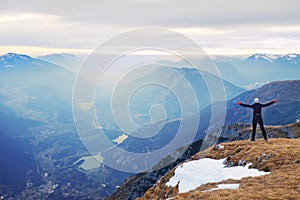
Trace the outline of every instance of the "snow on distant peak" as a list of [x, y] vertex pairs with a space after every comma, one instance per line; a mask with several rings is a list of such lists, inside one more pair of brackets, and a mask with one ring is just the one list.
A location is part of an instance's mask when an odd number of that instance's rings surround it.
[[0, 56], [0, 66], [2, 66], [4, 68], [13, 68], [23, 64], [29, 64], [33, 62], [33, 58], [32, 58], [29, 56], [21, 54], [11, 53], [7, 53], [7, 54]]
[[8, 53], [2, 56], [0, 56], [1, 58], [1, 62], [5, 62], [8, 61], [6, 62], [14, 61], [29, 62], [31, 62], [33, 60], [30, 56], [21, 54], [12, 53]]
[[298, 64], [298, 63], [300, 59], [300, 55], [298, 54], [294, 54], [296, 53], [292, 54], [288, 54], [283, 57], [283, 59], [287, 60], [289, 63], [294, 64]]
[[269, 174], [269, 172], [265, 172], [254, 169], [249, 169], [250, 163], [248, 163], [245, 167], [241, 166], [231, 167], [225, 167], [224, 163], [225, 159], [216, 160], [208, 158], [203, 159], [195, 160], [184, 163], [175, 170], [175, 175], [165, 184], [168, 186], [174, 187], [179, 183], [178, 191], [179, 189], [179, 193], [183, 193], [188, 192], [195, 189], [203, 184], [214, 182], [218, 182], [230, 179], [240, 180], [242, 178], [251, 176], [252, 177], [264, 175]]
[[296, 58], [300, 55], [296, 54], [288, 54], [288, 56], [287, 54], [288, 58], [293, 58], [291, 59]]
[[254, 56], [255, 60], [263, 59], [268, 61], [270, 62], [274, 62], [277, 58], [278, 60], [278, 55], [270, 54], [255, 54]]
[[300, 57], [300, 55], [298, 54], [292, 53], [290, 54], [279, 55], [273, 54], [255, 54], [249, 57], [248, 60], [254, 60], [256, 62], [263, 61], [267, 61], [272, 63], [279, 62], [283, 63], [298, 64]]
[[14, 53], [8, 53], [5, 55], [3, 56], [9, 59], [13, 58], [14, 57], [18, 55]]
[[19, 58], [23, 60], [29, 60], [33, 59], [29, 56], [21, 54], [11, 53], [9, 53], [4, 56], [10, 59], [15, 58]]

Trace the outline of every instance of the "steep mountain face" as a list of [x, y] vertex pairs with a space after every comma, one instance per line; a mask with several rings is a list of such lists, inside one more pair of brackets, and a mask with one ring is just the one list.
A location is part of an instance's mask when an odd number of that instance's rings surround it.
[[[232, 135], [237, 135], [235, 139], [243, 139], [243, 136], [249, 134], [249, 127], [242, 125], [235, 125], [227, 127], [223, 127], [223, 132], [222, 136], [223, 143], [211, 147], [204, 151], [199, 152], [189, 160], [176, 166], [165, 175], [139, 199], [184, 199], [240, 199], [241, 197], [247, 199], [266, 199], [271, 196], [277, 199], [297, 199], [300, 195], [299, 185], [300, 181], [299, 175], [300, 171], [300, 159], [299, 154], [300, 146], [299, 139], [285, 139], [280, 137], [298, 138], [300, 135], [300, 123], [296, 123], [286, 126], [278, 126], [268, 127], [268, 131], [270, 135], [278, 138], [273, 138], [270, 143], [265, 143], [262, 139], [252, 143], [246, 140], [226, 143], [228, 138], [232, 139]], [[248, 163], [252, 163], [249, 167], [265, 171], [270, 173], [266, 175], [258, 177], [248, 177], [241, 180], [226, 180], [218, 182], [210, 182], [204, 185], [200, 185], [194, 190], [183, 193], [178, 193], [178, 183], [174, 188], [166, 185], [174, 175], [176, 169], [180, 168], [186, 163], [204, 158], [221, 159], [225, 159], [224, 164], [233, 170], [235, 166], [244, 166]], [[216, 186], [220, 184], [238, 184], [238, 189], [216, 190]]]

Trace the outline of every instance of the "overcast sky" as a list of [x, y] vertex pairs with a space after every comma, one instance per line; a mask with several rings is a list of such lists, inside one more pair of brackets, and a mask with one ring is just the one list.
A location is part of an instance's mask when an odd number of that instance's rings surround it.
[[1, 1], [0, 14], [0, 53], [14, 52], [28, 54], [34, 56], [47, 54], [56, 52], [89, 53], [101, 43], [120, 33], [137, 28], [150, 27], [158, 27], [173, 30], [183, 34], [195, 41], [210, 54], [241, 54], [264, 53], [300, 53], [300, 15], [299, 8], [300, 4], [298, 0], [187, 0], [111, 0], [87, 0], [83, 1], [65, 0], [6, 0]]

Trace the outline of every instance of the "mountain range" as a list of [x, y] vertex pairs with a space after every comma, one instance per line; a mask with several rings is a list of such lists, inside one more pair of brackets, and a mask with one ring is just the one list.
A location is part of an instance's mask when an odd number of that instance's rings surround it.
[[246, 59], [246, 62], [262, 63], [267, 64], [274, 63], [281, 64], [279, 63], [286, 64], [291, 64], [298, 65], [300, 62], [300, 55], [298, 54], [293, 53], [293, 54], [280, 55], [272, 54], [255, 54], [251, 56]]
[[[121, 172], [104, 165], [97, 169], [85, 172], [76, 161], [91, 154], [87, 152], [78, 135], [73, 121], [72, 108], [72, 94], [76, 71], [81, 64], [81, 60], [77, 56], [66, 54], [57, 54], [34, 58], [27, 55], [9, 53], [0, 57], [0, 119], [1, 163], [7, 163], [0, 168], [0, 195], [10, 198], [26, 199], [31, 198], [56, 199], [69, 198], [103, 198], [109, 196], [127, 178], [134, 174]], [[185, 119], [179, 118], [178, 102], [174, 102], [175, 97], [154, 87], [139, 91], [132, 102], [130, 109], [133, 115], [142, 126], [135, 132], [156, 130], [162, 121], [155, 121], [149, 124], [149, 108], [156, 103], [164, 105], [169, 115], [163, 128], [153, 137], [144, 140], [133, 137], [129, 133], [125, 133], [114, 124], [110, 109], [110, 104], [98, 102], [100, 110], [99, 119], [108, 121], [103, 129], [112, 142], [117, 138], [125, 134], [127, 138], [118, 144], [119, 147], [129, 151], [144, 152], [161, 148], [172, 139], [180, 123], [185, 120], [192, 124], [194, 117], [193, 113], [200, 112], [200, 122], [198, 130], [192, 144], [182, 148], [187, 150], [174, 162], [157, 171], [139, 174], [133, 178], [136, 182], [136, 186], [126, 190], [135, 193], [135, 197], [140, 196], [162, 176], [180, 162], [184, 161], [200, 150], [204, 139], [207, 133], [207, 129], [211, 116], [211, 105], [218, 109], [223, 109], [218, 102], [211, 101], [210, 95], [203, 77], [212, 80], [212, 82], [221, 80], [216, 76], [204, 71], [198, 72], [194, 69], [174, 66], [169, 62], [166, 68], [174, 70], [183, 75], [180, 79], [176, 77], [167, 77], [175, 81], [185, 79], [189, 81], [200, 105], [201, 112], [189, 107], [190, 115]], [[227, 109], [225, 125], [229, 126], [235, 123], [249, 123], [252, 111], [235, 105], [236, 100], [251, 103], [254, 97], [259, 97], [263, 103], [277, 97], [278, 102], [265, 110], [264, 115], [266, 124], [273, 125], [283, 125], [294, 122], [299, 119], [299, 68], [296, 56], [290, 55], [264, 62], [269, 62], [268, 70], [276, 68], [272, 76], [265, 75], [262, 68], [265, 64], [250, 57], [245, 60], [229, 62], [222, 61], [220, 69], [225, 89]], [[292, 78], [296, 80], [272, 82], [254, 90], [246, 91], [244, 86], [261, 81], [257, 76], [251, 77], [247, 72], [249, 63], [265, 76], [265, 82]], [[149, 75], [163, 80], [166, 74], [155, 70]], [[138, 85], [142, 79], [147, 80], [147, 76], [133, 77], [133, 82]], [[293, 72], [290, 76], [284, 72], [286, 66], [290, 68], [286, 71]], [[283, 66], [283, 60], [292, 61]], [[24, 165], [16, 164], [14, 157]], [[107, 94], [100, 89], [100, 95]], [[182, 91], [187, 90], [180, 84]], [[189, 96], [184, 100], [189, 103]], [[163, 166], [163, 162], [156, 165]], [[221, 138], [225, 137], [223, 132]], [[181, 148], [177, 152], [182, 152]]]
[[299, 76], [299, 68], [300, 64], [299, 60], [300, 56], [297, 54], [291, 54], [281, 56], [277, 55], [257, 54], [252, 56], [251, 56], [242, 62], [238, 68], [240, 72], [247, 75], [246, 77], [252, 81], [263, 82], [269, 82], [281, 80], [296, 80]]
[[239, 86], [249, 89], [253, 89], [261, 86], [267, 83], [282, 80], [298, 80], [300, 75], [299, 71], [300, 63], [300, 55], [298, 54], [272, 55], [274, 54], [254, 54], [245, 59], [219, 59], [217, 58], [214, 60], [221, 73], [223, 79], [227, 80]]
[[73, 54], [66, 53], [62, 53], [60, 54], [52, 54], [36, 57], [39, 59], [45, 61], [50, 62], [57, 65], [65, 67], [65, 69], [66, 69], [74, 73], [76, 73], [79, 69], [83, 61], [81, 60], [83, 59]]
[[7, 54], [0, 56], [0, 68], [1, 72], [3, 70], [25, 71], [24, 72], [32, 70], [45, 70], [54, 69], [58, 67], [58, 66], [52, 63], [47, 62], [42, 60], [33, 58], [27, 55], [21, 54], [11, 53], [7, 53]]

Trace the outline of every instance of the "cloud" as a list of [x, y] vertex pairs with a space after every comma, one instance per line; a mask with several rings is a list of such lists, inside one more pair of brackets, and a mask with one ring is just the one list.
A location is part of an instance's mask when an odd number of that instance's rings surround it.
[[213, 1], [207, 0], [195, 0], [185, 1], [175, 0], [171, 1], [161, 0], [138, 0], [140, 1], [128, 0], [121, 1], [115, 0], [108, 1], [88, 0], [83, 2], [79, 1], [63, 0], [65, 1], [46, 0], [42, 1], [36, 0], [21, 1], [15, 0], [11, 0], [1, 6], [4, 11], [31, 12], [43, 13], [51, 15], [56, 15], [61, 16], [70, 20], [81, 21], [95, 23], [126, 24], [138, 26], [157, 26], [161, 25], [174, 26], [182, 26], [223, 25], [253, 23], [268, 23], [272, 22], [276, 24], [283, 22], [298, 23], [297, 17], [299, 14], [297, 4], [298, 0], [279, 0], [275, 1], [269, 0], [260, 1], [232, 0], [223, 1], [217, 0]]
[[[262, 1], [230, 0], [226, 1], [194, 0], [187, 1], [171, 0], [128, 0], [120, 1], [114, 0], [108, 1], [88, 0], [83, 2], [67, 0], [63, 1], [47, 0], [42, 1], [36, 0], [21, 1], [11, 0], [2, 4], [0, 10], [0, 44], [7, 47], [18, 46], [31, 46], [36, 48], [63, 49], [76, 49], [78, 53], [83, 49], [91, 50], [106, 40], [122, 32], [141, 27], [158, 27], [171, 29], [186, 35], [197, 42], [205, 48], [216, 49], [228, 48], [235, 49], [269, 49], [273, 48], [299, 50], [300, 32], [299, 14], [296, 0], [280, 0], [276, 1], [266, 0]], [[275, 48], [271, 43], [277, 44]]]

